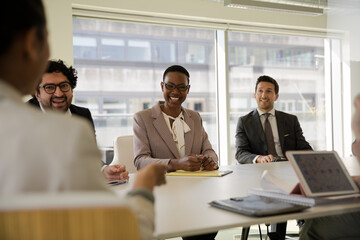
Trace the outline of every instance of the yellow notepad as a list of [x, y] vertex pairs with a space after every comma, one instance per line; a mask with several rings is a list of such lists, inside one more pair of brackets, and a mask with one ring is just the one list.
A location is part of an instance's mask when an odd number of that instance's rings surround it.
[[220, 171], [222, 170], [204, 171], [192, 171], [176, 170], [178, 171], [166, 173], [166, 175], [171, 176], [194, 176], [213, 177], [220, 177], [228, 174], [233, 172], [232, 170]]

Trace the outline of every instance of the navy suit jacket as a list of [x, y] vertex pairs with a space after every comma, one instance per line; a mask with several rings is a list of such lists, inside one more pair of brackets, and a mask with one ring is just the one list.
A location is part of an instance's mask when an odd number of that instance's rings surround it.
[[[86, 119], [90, 122], [93, 128], [95, 134], [95, 129], [93, 119], [90, 110], [87, 108], [81, 107], [71, 104], [70, 107], [70, 112], [73, 114]], [[39, 103], [35, 97], [26, 102], [38, 108], [40, 108], [40, 107]]]
[[[239, 163], [252, 163], [253, 159], [258, 155], [268, 155], [267, 146], [264, 132], [257, 109], [256, 109], [244, 116], [239, 118], [236, 130], [236, 158]], [[296, 116], [279, 111], [275, 111], [277, 125], [281, 148], [285, 157], [285, 151], [292, 150], [313, 150], [309, 144], [305, 139], [299, 122]]]

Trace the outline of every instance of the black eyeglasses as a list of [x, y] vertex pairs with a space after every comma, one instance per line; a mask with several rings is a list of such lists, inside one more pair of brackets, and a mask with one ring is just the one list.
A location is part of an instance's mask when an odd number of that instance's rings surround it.
[[42, 86], [38, 87], [44, 89], [46, 93], [51, 94], [55, 93], [57, 87], [59, 87], [62, 92], [68, 92], [71, 88], [71, 86], [69, 82], [62, 82], [62, 83], [55, 85], [57, 84], [46, 84]]
[[179, 91], [183, 91], [182, 92], [187, 90], [188, 89], [190, 85], [182, 85], [178, 86], [170, 83], [166, 83], [164, 82], [166, 89], [170, 90], [174, 90], [176, 87]]

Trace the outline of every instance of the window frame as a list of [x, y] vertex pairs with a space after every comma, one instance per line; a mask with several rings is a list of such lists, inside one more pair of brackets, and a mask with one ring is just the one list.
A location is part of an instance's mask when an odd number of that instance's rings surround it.
[[[348, 37], [345, 31], [340, 31], [309, 29], [298, 29], [294, 27], [284, 26], [270, 26], [239, 23], [231, 21], [225, 22], [220, 22], [208, 20], [203, 20], [199, 21], [196, 17], [187, 17], [182, 18], [178, 16], [154, 16], [154, 13], [144, 13], [140, 15], [136, 12], [126, 11], [122, 11], [118, 9], [102, 9], [101, 7], [89, 6], [78, 4], [72, 4], [73, 17], [108, 20], [133, 23], [154, 24], [158, 25], [206, 29], [216, 30], [215, 49], [215, 75], [217, 83], [216, 98], [217, 104], [216, 108], [217, 138], [218, 153], [221, 165], [226, 165], [231, 164], [234, 156], [230, 156], [230, 142], [233, 136], [230, 136], [229, 114], [230, 109], [229, 104], [229, 95], [228, 52], [228, 31], [236, 31], [263, 34], [284, 35], [312, 37], [319, 37], [324, 39], [326, 43], [325, 51], [329, 59], [326, 59], [325, 68], [325, 96], [327, 104], [326, 112], [327, 124], [327, 130], [326, 134], [329, 139], [327, 146], [325, 150], [336, 150], [340, 156], [349, 156], [351, 153], [350, 147], [344, 147], [351, 143], [351, 127], [345, 123], [351, 121], [351, 102], [349, 88], [350, 90], [350, 76], [348, 67], [344, 62], [344, 58], [342, 53], [348, 51], [348, 46], [343, 42], [347, 42]], [[340, 44], [335, 46], [339, 52], [334, 53], [332, 49], [333, 44], [332, 39], [339, 40]], [[221, 131], [218, 126], [222, 126]]]

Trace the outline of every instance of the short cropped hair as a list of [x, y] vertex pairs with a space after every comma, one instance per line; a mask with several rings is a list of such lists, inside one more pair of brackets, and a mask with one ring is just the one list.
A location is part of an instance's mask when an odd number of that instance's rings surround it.
[[257, 91], [257, 87], [260, 82], [268, 82], [273, 84], [275, 88], [275, 93], [278, 94], [279, 92], [279, 86], [276, 80], [269, 76], [265, 75], [261, 76], [260, 76], [257, 80], [255, 88], [255, 92]]
[[173, 65], [169, 67], [164, 71], [163, 76], [163, 81], [165, 81], [165, 77], [167, 73], [172, 72], [178, 72], [182, 73], [187, 76], [188, 83], [189, 85], [190, 80], [190, 76], [188, 71], [182, 66], [178, 65]]
[[10, 49], [12, 45], [15, 41], [18, 36], [24, 33], [34, 27], [38, 28], [37, 29], [37, 34], [40, 41], [43, 42], [45, 38], [46, 21], [43, 3], [41, 0], [12, 0], [8, 1], [2, 1], [0, 9], [0, 31], [2, 34], [0, 40], [0, 56], [2, 56]]

